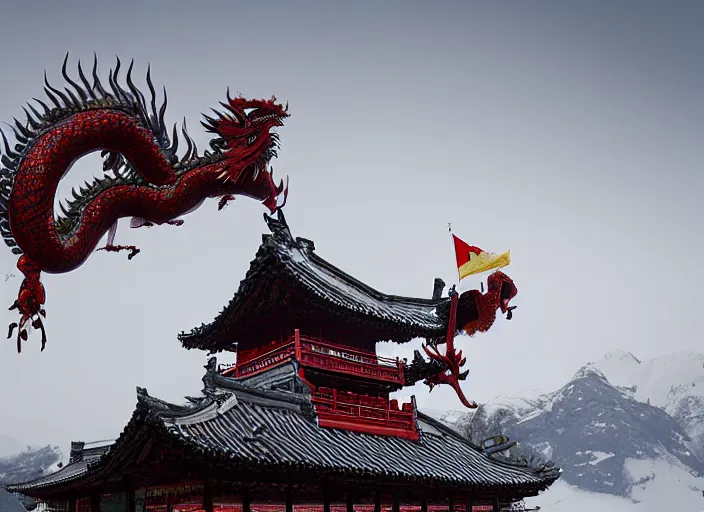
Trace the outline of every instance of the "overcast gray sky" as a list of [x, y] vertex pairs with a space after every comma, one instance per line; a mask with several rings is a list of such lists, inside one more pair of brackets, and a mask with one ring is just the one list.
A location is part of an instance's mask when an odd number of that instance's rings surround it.
[[[315, 240], [319, 255], [384, 293], [429, 297], [436, 275], [451, 283], [456, 275], [447, 222], [462, 239], [491, 251], [512, 250], [513, 263], [507, 270], [520, 288], [513, 321], [499, 318], [490, 333], [460, 340], [471, 373], [463, 388], [469, 399], [485, 401], [498, 394], [515, 394], [526, 388], [553, 389], [565, 383], [579, 366], [614, 349], [626, 349], [643, 358], [680, 350], [700, 351], [703, 271], [699, 259], [702, 250], [704, 91], [704, 7], [700, 2], [572, 1], [510, 2], [297, 2], [70, 1], [58, 3], [4, 1], [1, 26], [0, 118], [10, 122], [32, 96], [42, 97], [43, 70], [58, 83], [64, 52], [89, 62], [96, 50], [106, 74], [117, 52], [123, 60], [133, 58], [142, 77], [150, 61], [154, 82], [168, 86], [170, 122], [186, 118], [200, 148], [209, 140], [198, 124], [200, 113], [224, 99], [227, 86], [253, 97], [277, 96], [290, 104], [291, 120], [280, 131], [282, 146], [275, 172], [292, 178], [287, 216], [294, 234]], [[115, 438], [134, 411], [136, 385], [172, 402], [199, 393], [206, 354], [182, 349], [175, 334], [212, 319], [233, 296], [266, 230], [262, 205], [242, 197], [220, 213], [214, 200], [185, 218], [185, 226], [132, 230], [123, 221], [117, 240], [143, 249], [132, 262], [123, 254], [97, 253], [71, 275], [46, 276], [49, 344], [41, 354], [36, 335], [17, 356], [13, 340], [0, 343], [1, 432], [23, 443], [56, 443], [66, 450], [69, 441]], [[421, 407], [461, 409], [453, 391], [415, 389]], [[61, 194], [100, 169], [98, 157], [90, 156], [76, 166], [60, 189]], [[2, 326], [16, 320], [8, 311], [20, 283], [20, 276], [0, 282]], [[0, 252], [0, 271], [15, 274], [16, 258], [4, 247]], [[418, 343], [381, 350], [410, 356]]]

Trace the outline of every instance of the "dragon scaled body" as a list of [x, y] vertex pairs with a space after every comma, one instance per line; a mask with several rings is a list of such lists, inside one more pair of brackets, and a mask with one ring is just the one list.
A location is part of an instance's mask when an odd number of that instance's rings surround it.
[[[93, 64], [92, 80], [87, 79], [79, 61], [77, 79], [71, 79], [66, 72], [68, 54], [61, 69], [68, 86], [63, 90], [56, 89], [45, 79], [45, 92], [52, 106], [40, 100], [24, 109], [28, 117], [24, 123], [15, 119], [13, 129], [16, 144], [12, 149], [5, 135], [0, 131], [4, 147], [0, 172], [0, 234], [13, 253], [20, 256], [17, 266], [24, 276], [17, 299], [10, 309], [17, 309], [21, 316], [20, 321], [10, 325], [8, 339], [17, 328], [17, 348], [28, 336], [27, 325], [42, 330], [42, 351], [47, 340], [43, 325], [45, 294], [40, 278], [41, 273], [67, 273], [80, 267], [95, 249], [103, 236], [108, 233], [107, 251], [130, 250], [130, 258], [140, 251], [137, 247], [113, 245], [118, 218], [133, 217], [132, 227], [184, 223], [179, 217], [197, 208], [208, 198], [220, 198], [219, 209], [239, 194], [259, 200], [273, 212], [285, 202], [287, 192], [282, 181], [277, 187], [268, 164], [277, 154], [278, 136], [270, 130], [283, 125], [288, 110], [274, 100], [251, 100], [229, 97], [212, 117], [206, 116], [203, 126], [214, 135], [209, 150], [201, 156], [183, 124], [180, 134], [187, 147], [184, 157], [178, 158], [179, 135], [176, 124], [170, 134], [165, 124], [166, 90], [162, 104], [157, 108], [156, 93], [148, 70], [147, 82], [151, 95], [149, 103], [132, 81], [132, 63], [127, 69], [125, 87], [119, 83], [120, 59], [109, 75], [109, 85], [105, 88], [98, 77], [96, 57]], [[74, 191], [72, 200], [61, 206], [62, 215], [54, 218], [53, 203], [59, 182], [81, 156], [97, 150], [103, 151], [105, 177]]]

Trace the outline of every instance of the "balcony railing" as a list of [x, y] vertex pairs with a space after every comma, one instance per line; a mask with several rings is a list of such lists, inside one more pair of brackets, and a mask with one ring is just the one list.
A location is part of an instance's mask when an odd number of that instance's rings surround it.
[[392, 382], [403, 385], [404, 381], [403, 364], [398, 358], [390, 358], [379, 356], [371, 352], [351, 349], [334, 345], [321, 340], [301, 336], [297, 334], [293, 337], [296, 348], [296, 358], [304, 366], [333, 371], [354, 376], [362, 376], [377, 380]]
[[381, 397], [375, 397], [346, 392], [320, 386], [312, 395], [312, 401], [319, 416], [336, 417], [358, 421], [372, 425], [376, 425], [404, 430], [415, 431], [413, 403], [403, 403], [400, 408], [397, 399], [388, 399]]
[[302, 366], [337, 372], [355, 376], [396, 383], [404, 385], [403, 363], [397, 358], [390, 358], [378, 356], [372, 352], [357, 350], [332, 344], [323, 340], [307, 336], [302, 336], [297, 329], [294, 336], [264, 348], [241, 351], [238, 355], [238, 361], [236, 365], [223, 371], [223, 375], [237, 378], [255, 375], [264, 370], [272, 367], [295, 356]]

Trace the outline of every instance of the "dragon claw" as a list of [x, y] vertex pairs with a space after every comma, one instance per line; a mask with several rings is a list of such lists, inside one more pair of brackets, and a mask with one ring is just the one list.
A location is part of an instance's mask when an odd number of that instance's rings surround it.
[[45, 302], [45, 291], [40, 279], [40, 271], [37, 265], [25, 255], [19, 259], [17, 266], [19, 270], [23, 273], [25, 277], [20, 287], [18, 297], [9, 309], [13, 310], [17, 309], [21, 316], [19, 323], [10, 323], [8, 330], [8, 340], [12, 337], [15, 329], [18, 329], [16, 340], [18, 353], [21, 352], [21, 343], [29, 338], [29, 332], [26, 326], [29, 321], [31, 327], [37, 328], [42, 331], [42, 344], [46, 344], [46, 335], [42, 320], [42, 317], [46, 315], [43, 305]]
[[218, 211], [220, 211], [230, 202], [236, 199], [235, 198], [235, 197], [231, 195], [225, 195], [220, 198], [218, 205]]
[[130, 260], [142, 251], [139, 248], [135, 246], [111, 245], [107, 245], [98, 249], [97, 248], [97, 252], [103, 250], [107, 252], [118, 252], [127, 250], [129, 252], [128, 256], [128, 260]]

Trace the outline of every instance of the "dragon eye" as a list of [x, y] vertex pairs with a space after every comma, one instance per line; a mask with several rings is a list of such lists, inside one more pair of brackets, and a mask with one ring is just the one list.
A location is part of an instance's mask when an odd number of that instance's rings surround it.
[[243, 111], [245, 115], [249, 117], [252, 113], [258, 110], [257, 108], [245, 108]]

